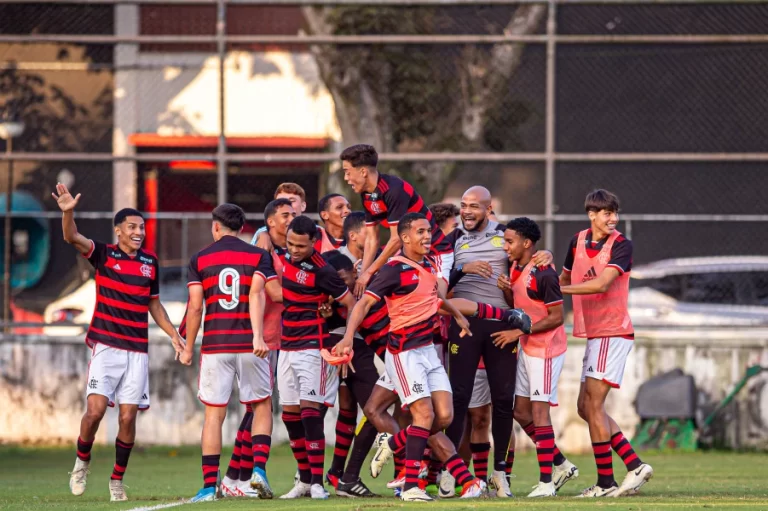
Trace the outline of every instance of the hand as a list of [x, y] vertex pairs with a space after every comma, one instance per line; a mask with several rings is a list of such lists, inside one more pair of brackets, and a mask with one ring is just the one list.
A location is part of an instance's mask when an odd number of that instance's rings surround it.
[[322, 317], [326, 319], [332, 316], [333, 314], [331, 303], [327, 302], [325, 302], [320, 304], [318, 310], [321, 316]]
[[469, 328], [469, 324], [467, 319], [461, 314], [457, 317], [453, 316], [461, 330], [459, 335], [463, 338], [468, 335], [473, 336]]
[[259, 234], [257, 240], [256, 246], [266, 251], [271, 253], [273, 251], [274, 247], [271, 241], [270, 235], [266, 231]]
[[186, 347], [186, 343], [184, 339], [179, 336], [178, 333], [171, 337], [172, 345], [175, 351], [175, 360], [179, 360], [180, 355], [185, 351]]
[[52, 197], [56, 200], [59, 207], [62, 212], [65, 212], [74, 210], [82, 194], [78, 194], [73, 198], [66, 185], [57, 182], [56, 188], [58, 195], [56, 193], [52, 193]]
[[359, 300], [361, 299], [372, 276], [366, 271], [361, 273], [357, 279], [355, 287], [354, 292], [355, 297]]
[[345, 334], [344, 338], [340, 341], [331, 349], [331, 353], [336, 356], [343, 356], [349, 354], [352, 349], [353, 345], [353, 337], [349, 336]]
[[524, 335], [522, 331], [517, 329], [515, 330], [508, 330], [496, 332], [491, 334], [493, 344], [499, 348], [503, 348], [509, 344], [513, 343], [518, 341], [520, 336]]
[[540, 250], [533, 254], [532, 260], [535, 266], [540, 267], [547, 267], [552, 264], [554, 258], [552, 252], [545, 250]]
[[492, 268], [489, 262], [483, 261], [475, 261], [464, 264], [462, 269], [463, 273], [468, 274], [475, 274], [481, 277], [486, 278], [490, 278], [492, 275]]
[[253, 341], [253, 354], [260, 358], [266, 358], [268, 355], [270, 350], [269, 349], [262, 337], [254, 336]]
[[510, 280], [509, 276], [503, 274], [498, 277], [497, 282], [497, 287], [503, 291], [511, 291], [511, 287]]
[[350, 369], [354, 374], [356, 372], [350, 359], [349, 363], [340, 365], [337, 368], [337, 374], [338, 374], [340, 378], [347, 378]]
[[193, 356], [193, 353], [186, 350], [179, 354], [178, 353], [179, 358], [178, 358], [180, 363], [187, 366], [191, 365]]

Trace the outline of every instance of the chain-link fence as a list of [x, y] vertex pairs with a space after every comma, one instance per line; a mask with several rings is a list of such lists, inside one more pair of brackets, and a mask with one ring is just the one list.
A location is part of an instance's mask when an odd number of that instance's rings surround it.
[[768, 184], [765, 117], [768, 112], [762, 77], [768, 72], [768, 5], [750, 2], [583, 2], [576, 0], [505, 2], [382, 1], [374, 4], [228, 0], [216, 2], [122, 1], [0, 4], [0, 113], [3, 123], [24, 123], [24, 132], [3, 145], [0, 186], [2, 210], [13, 209], [2, 235], [10, 267], [12, 318], [22, 323], [63, 318], [50, 315], [51, 305], [75, 292], [88, 279], [87, 268], [62, 240], [56, 205], [49, 194], [58, 180], [82, 195], [78, 217], [79, 230], [95, 238], [110, 239], [112, 211], [129, 205], [147, 212], [152, 226], [151, 246], [158, 252], [169, 282], [182, 280], [187, 258], [208, 241], [208, 211], [221, 200], [239, 203], [249, 214], [249, 232], [260, 226], [262, 210], [279, 182], [294, 181], [308, 190], [308, 211], [316, 212], [318, 196], [330, 190], [352, 193], [339, 179], [337, 157], [343, 145], [370, 141], [380, 150], [383, 169], [405, 175], [429, 201], [457, 200], [467, 187], [480, 183], [494, 191], [496, 211], [501, 218], [529, 214], [544, 226], [545, 242], [561, 264], [572, 234], [584, 226], [583, 196], [596, 186], [612, 190], [622, 198], [622, 229], [635, 243], [634, 267], [670, 258], [735, 256], [708, 266], [703, 259], [693, 272], [718, 274], [724, 265], [756, 279], [708, 278], [666, 269], [647, 274], [656, 287], [677, 300], [767, 306], [766, 263], [756, 257], [768, 249], [760, 232], [768, 218], [762, 195]]

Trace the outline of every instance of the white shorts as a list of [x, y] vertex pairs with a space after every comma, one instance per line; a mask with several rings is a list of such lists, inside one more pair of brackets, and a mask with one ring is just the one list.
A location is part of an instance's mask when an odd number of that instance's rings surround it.
[[432, 345], [430, 345], [394, 354], [387, 352], [385, 358], [386, 371], [393, 383], [403, 405], [409, 405], [418, 400], [431, 397], [432, 392], [441, 391], [452, 392], [448, 376]]
[[437, 255], [435, 254], [429, 254], [429, 258], [435, 262], [436, 270], [441, 277], [447, 282], [448, 282], [450, 275], [451, 269], [453, 268], [455, 256], [454, 252], [451, 252]]
[[109, 407], [116, 404], [131, 405], [138, 405], [140, 409], [148, 409], [150, 405], [149, 392], [149, 375], [148, 354], [115, 348], [101, 343], [93, 344], [86, 385], [86, 397], [92, 394], [107, 396]]
[[588, 339], [584, 357], [581, 378], [582, 383], [588, 377], [604, 381], [612, 387], [619, 388], [622, 382], [627, 358], [634, 344], [633, 340], [620, 337], [613, 337], [609, 338], [600, 338]]
[[527, 355], [522, 348], [519, 352], [515, 395], [528, 398], [532, 401], [547, 402], [552, 406], [558, 406], [557, 391], [559, 378], [565, 361], [565, 353], [552, 358], [540, 358]]
[[477, 408], [491, 404], [491, 396], [486, 369], [478, 369], [476, 372], [472, 394], [468, 408]]
[[262, 359], [251, 353], [227, 353], [201, 354], [198, 384], [198, 399], [208, 406], [225, 407], [229, 402], [234, 381], [238, 382], [240, 403], [249, 404], [266, 400], [272, 395], [273, 379], [268, 358]]
[[384, 371], [377, 380], [376, 385], [381, 387], [391, 392], [396, 392], [394, 383], [385, 371]]
[[311, 349], [298, 351], [281, 351], [278, 362], [278, 389], [280, 396], [280, 403], [285, 406], [299, 405], [301, 400], [333, 406], [336, 400], [339, 384], [337, 368], [325, 362], [321, 356], [320, 351]]

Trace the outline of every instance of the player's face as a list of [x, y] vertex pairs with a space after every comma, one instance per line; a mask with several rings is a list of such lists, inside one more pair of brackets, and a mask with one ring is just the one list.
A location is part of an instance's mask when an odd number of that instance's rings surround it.
[[364, 172], [365, 167], [354, 167], [349, 161], [342, 161], [342, 169], [344, 173], [344, 179], [352, 188], [354, 192], [359, 194], [363, 192], [366, 179], [366, 172]]
[[310, 257], [313, 251], [314, 240], [310, 238], [308, 234], [300, 235], [295, 233], [291, 230], [289, 230], [287, 236], [287, 249], [292, 260], [297, 263], [302, 261]]
[[618, 212], [605, 210], [601, 210], [597, 212], [590, 211], [589, 216], [592, 225], [593, 231], [598, 237], [593, 239], [599, 239], [609, 235], [615, 230], [619, 220]]
[[490, 212], [491, 208], [490, 204], [484, 204], [473, 192], [463, 195], [460, 206], [460, 214], [463, 225], [466, 230], [471, 231], [477, 229], [486, 219]]
[[288, 231], [288, 227], [292, 220], [296, 217], [296, 213], [292, 207], [286, 205], [278, 208], [275, 214], [267, 220], [268, 226], [275, 231], [278, 235], [286, 236]]
[[505, 244], [504, 245], [504, 249], [507, 254], [510, 261], [517, 261], [521, 259], [529, 245], [528, 240], [519, 235], [515, 230], [507, 229], [504, 235]]
[[361, 251], [364, 250], [364, 247], [367, 236], [367, 230], [365, 227], [361, 227], [359, 230], [350, 232], [350, 242], [355, 244], [356, 248]]
[[136, 251], [140, 249], [145, 238], [145, 224], [143, 219], [138, 216], [128, 216], [122, 223], [115, 227], [115, 232], [118, 240], [118, 244], [124, 247], [128, 248], [132, 251]]
[[324, 222], [341, 228], [344, 220], [351, 212], [350, 205], [346, 198], [342, 197], [333, 197], [330, 201], [327, 212], [325, 210], [322, 214]]
[[283, 198], [291, 201], [294, 211], [299, 212], [296, 214], [303, 214], [306, 209], [306, 202], [303, 201], [299, 195], [281, 192], [275, 196], [275, 199], [279, 199]]
[[444, 222], [440, 227], [444, 234], [447, 235], [449, 234], [458, 227], [458, 221], [456, 217], [452, 217]]
[[402, 238], [403, 244], [408, 246], [413, 252], [419, 255], [425, 255], [429, 253], [431, 246], [432, 230], [429, 221], [425, 219], [420, 219], [412, 222], [410, 229], [403, 234]]
[[356, 272], [348, 270], [338, 270], [337, 273], [351, 291], [354, 289], [356, 282], [357, 276]]

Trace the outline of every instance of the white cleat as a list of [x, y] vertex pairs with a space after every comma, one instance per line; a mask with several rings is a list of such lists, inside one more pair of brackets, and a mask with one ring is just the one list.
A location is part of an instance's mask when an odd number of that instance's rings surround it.
[[438, 494], [440, 498], [444, 499], [449, 498], [453, 498], [456, 496], [455, 483], [455, 479], [448, 470], [442, 470], [439, 480], [439, 487]]
[[116, 502], [127, 501], [128, 499], [126, 494], [124, 488], [122, 480], [110, 480], [109, 486], [110, 496], [110, 502]]
[[652, 478], [654, 473], [653, 469], [650, 465], [643, 463], [637, 469], [628, 472], [622, 483], [612, 497], [617, 497], [634, 494], [638, 492], [640, 488]]
[[231, 479], [227, 477], [224, 477], [220, 484], [220, 490], [222, 497], [226, 498], [233, 497], [237, 497], [241, 496], [238, 491], [238, 487], [241, 481]]
[[484, 481], [476, 477], [474, 480], [466, 484], [463, 489], [460, 498], [462, 499], [473, 498], [477, 498], [482, 497], [486, 495], [486, 491], [487, 485]]
[[534, 488], [534, 490], [527, 496], [530, 498], [553, 497], [557, 496], [556, 495], [556, 490], [553, 482], [546, 483], [540, 482]]
[[280, 499], [295, 499], [310, 496], [310, 490], [311, 486], [307, 483], [299, 482], [286, 494], [281, 496]]
[[503, 498], [510, 498], [514, 497], [511, 491], [504, 471], [493, 471], [493, 472], [489, 481], [489, 487], [495, 488], [495, 493], [496, 497]]
[[251, 487], [250, 481], [239, 481], [237, 488], [237, 496], [241, 497], [252, 498], [260, 498], [259, 493]]
[[553, 466], [553, 471], [552, 478], [556, 491], [559, 491], [561, 487], [565, 485], [566, 483], [579, 477], [579, 469], [567, 459], [561, 465]]
[[433, 502], [434, 500], [426, 491], [421, 489], [418, 487], [413, 487], [408, 490], [401, 493], [400, 499], [405, 502]]
[[603, 488], [598, 485], [595, 485], [584, 490], [581, 494], [576, 496], [576, 498], [589, 498], [610, 497], [618, 490], [618, 486], [614, 485], [609, 488]]
[[389, 446], [388, 441], [391, 436], [387, 433], [380, 433], [376, 440], [376, 444], [378, 448], [370, 464], [370, 473], [373, 478], [377, 478], [386, 464], [392, 457], [394, 453]]
[[310, 495], [312, 499], [316, 499], [325, 500], [329, 498], [329, 494], [321, 484], [313, 484], [310, 488]]
[[85, 492], [87, 483], [87, 475], [90, 473], [89, 468], [89, 462], [83, 461], [77, 458], [73, 469], [70, 473], [70, 479], [69, 486], [72, 494], [78, 496], [82, 495]]

